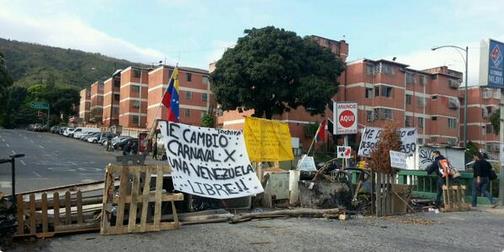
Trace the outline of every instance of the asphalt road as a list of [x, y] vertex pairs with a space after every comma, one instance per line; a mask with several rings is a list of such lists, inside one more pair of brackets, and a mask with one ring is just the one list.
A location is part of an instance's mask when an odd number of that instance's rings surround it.
[[[22, 153], [26, 155], [24, 158], [16, 159], [16, 192], [20, 192], [76, 183], [103, 180], [104, 174], [104, 170], [107, 164], [115, 161], [115, 156], [122, 153], [118, 151], [114, 152], [106, 152], [101, 145], [93, 144], [55, 134], [48, 133], [34, 132], [16, 129], [17, 130], [0, 129], [0, 158], [8, 158], [8, 155], [15, 153]], [[0, 164], [0, 191], [9, 194], [11, 193], [11, 172], [10, 163]]]
[[504, 250], [504, 209], [492, 209], [492, 211], [478, 211], [447, 213], [422, 213], [410, 215], [380, 218], [370, 217], [361, 217], [345, 221], [321, 219], [297, 218], [284, 219], [280, 218], [246, 222], [238, 224], [219, 223], [184, 226], [177, 230], [136, 234], [105, 236], [95, 233], [56, 237], [52, 239], [18, 242], [13, 251], [276, 251], [387, 251], [455, 251], [459, 252], [488, 251], [500, 252]]

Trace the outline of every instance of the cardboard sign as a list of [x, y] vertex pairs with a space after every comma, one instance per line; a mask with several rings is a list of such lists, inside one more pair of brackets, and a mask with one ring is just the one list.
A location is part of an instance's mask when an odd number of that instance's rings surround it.
[[[358, 156], [369, 157], [372, 151], [378, 143], [383, 130], [382, 128], [366, 127], [362, 133], [361, 140], [358, 152]], [[416, 128], [401, 128], [398, 133], [400, 137], [401, 144], [400, 151], [409, 155], [413, 154], [416, 150], [416, 146], [417, 136]]]
[[347, 159], [351, 158], [351, 147], [349, 146], [337, 146], [337, 158]]
[[406, 169], [407, 167], [406, 161], [407, 155], [406, 153], [399, 152], [390, 150], [389, 152], [390, 154], [390, 163], [391, 167], [396, 168], [402, 169]]
[[220, 199], [234, 198], [253, 195], [263, 192], [263, 189], [249, 160], [244, 141], [241, 131], [217, 129], [193, 126], [177, 123], [160, 122], [159, 128], [163, 136], [169, 165], [172, 167], [172, 176], [174, 189], [183, 192], [204, 197]]
[[263, 119], [260, 118], [246, 117], [243, 132], [245, 139], [246, 146], [250, 160], [258, 162], [267, 161], [280, 161], [293, 160], [294, 158], [292, 148], [291, 137], [288, 125], [285, 123], [279, 121]]
[[333, 121], [336, 122], [336, 127], [333, 128], [335, 135], [356, 134], [358, 130], [357, 123], [358, 107], [357, 103], [335, 103], [334, 101], [333, 106], [334, 116]]
[[300, 160], [298, 162], [297, 166], [297, 170], [310, 171], [316, 171], [316, 166], [314, 160], [315, 159], [311, 156], [307, 156], [305, 153]]

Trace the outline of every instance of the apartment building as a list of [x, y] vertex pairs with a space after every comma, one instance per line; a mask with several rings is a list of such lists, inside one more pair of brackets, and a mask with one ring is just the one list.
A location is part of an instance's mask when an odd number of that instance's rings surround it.
[[408, 65], [392, 61], [363, 59], [348, 63], [345, 74], [346, 82], [341, 85], [337, 96], [338, 101], [356, 102], [358, 106], [358, 119], [359, 129], [367, 126], [374, 127], [382, 127], [389, 121], [395, 122], [397, 127], [416, 127], [418, 131], [418, 143], [423, 144], [440, 144], [457, 145], [459, 141], [460, 103], [458, 95], [458, 88], [461, 82], [462, 74], [444, 67], [421, 70], [409, 69]]
[[84, 122], [88, 122], [90, 117], [91, 97], [90, 90], [86, 88], [80, 91], [80, 95], [79, 112], [79, 118]]
[[[280, 115], [274, 115], [273, 119], [282, 121], [288, 123], [289, 128], [292, 136], [299, 139], [300, 144], [304, 146], [306, 150], [311, 142], [312, 138], [307, 133], [306, 129], [307, 125], [321, 122], [327, 118], [332, 119], [332, 113], [328, 108], [325, 113], [325, 117], [319, 115], [313, 116], [306, 111], [304, 107], [301, 106], [288, 112], [285, 112]], [[232, 129], [242, 129], [244, 122], [244, 116], [249, 116], [253, 114], [253, 110], [248, 110], [244, 111], [240, 109], [232, 111], [218, 111], [218, 126], [220, 127]], [[313, 41], [322, 47], [330, 49], [333, 54], [344, 62], [345, 62], [348, 56], [349, 45], [343, 40], [338, 41], [325, 38], [318, 36], [309, 36]], [[345, 81], [345, 77], [343, 73], [338, 80], [340, 84]]]
[[[488, 153], [494, 158], [498, 158], [499, 146], [499, 139], [498, 132], [495, 132], [490, 122], [490, 116], [498, 111], [501, 94], [499, 89], [494, 89], [477, 86], [468, 87], [468, 95], [467, 130], [468, 140], [478, 145], [480, 149]], [[461, 89], [459, 93], [463, 102], [464, 93], [464, 89]], [[462, 116], [461, 131], [463, 130], [463, 107], [460, 112]]]
[[91, 85], [90, 90], [90, 97], [91, 101], [90, 106], [90, 117], [89, 121], [92, 123], [98, 124], [98, 125], [102, 123], [103, 111], [103, 98], [104, 86], [102, 82], [98, 81], [97, 81]]
[[[213, 94], [210, 90], [210, 84], [208, 76], [208, 71], [195, 68], [179, 67], [179, 76], [178, 74], [180, 88], [179, 93], [180, 122], [192, 125], [201, 125], [201, 119], [203, 115], [210, 112], [214, 102]], [[148, 73], [148, 96], [147, 119], [147, 129], [153, 127], [156, 120], [160, 119], [167, 120], [167, 110], [161, 103], [162, 97], [168, 86], [169, 81], [172, 75], [174, 68], [173, 66], [162, 65]]]
[[121, 75], [119, 71], [110, 78], [104, 81], [103, 107], [103, 117], [102, 122], [103, 126], [108, 127], [119, 124], [119, 107], [120, 97]]
[[146, 127], [147, 111], [148, 83], [148, 69], [143, 69], [135, 67], [129, 67], [120, 72], [119, 113], [119, 124], [124, 128], [136, 128], [143, 129]]

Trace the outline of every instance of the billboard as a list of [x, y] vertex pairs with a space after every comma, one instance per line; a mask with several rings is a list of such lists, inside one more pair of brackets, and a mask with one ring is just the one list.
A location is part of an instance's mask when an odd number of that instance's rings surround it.
[[358, 108], [357, 103], [339, 103], [333, 102], [333, 120], [335, 123], [335, 127], [333, 127], [334, 135], [357, 134], [358, 127], [357, 126], [357, 118]]
[[480, 68], [480, 74], [479, 79], [480, 85], [485, 86], [492, 88], [504, 88], [504, 43], [494, 40], [490, 39], [489, 41], [481, 41]]

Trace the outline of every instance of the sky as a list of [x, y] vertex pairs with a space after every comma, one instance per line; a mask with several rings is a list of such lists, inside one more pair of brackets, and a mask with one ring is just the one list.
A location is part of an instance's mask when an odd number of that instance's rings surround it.
[[349, 45], [349, 61], [363, 58], [374, 59], [391, 59], [396, 56], [398, 62], [404, 63], [415, 69], [422, 69], [444, 65], [456, 70], [464, 71], [464, 58], [454, 49], [429, 50], [435, 46], [446, 45], [469, 46], [469, 82], [474, 85], [478, 79], [480, 40], [489, 38], [504, 41], [504, 1], [496, 0], [480, 1], [460, 0], [433, 1], [394, 0], [312, 1], [290, 0], [148, 0], [143, 1], [127, 0], [78, 0], [72, 1], [54, 0], [24, 1], [0, 0], [0, 37], [15, 40], [99, 53], [140, 63], [150, 64], [163, 61], [167, 63], [208, 69], [208, 64], [219, 59], [226, 48], [232, 47], [247, 28], [273, 26], [296, 32], [299, 36], [316, 35], [336, 40], [345, 40]]

